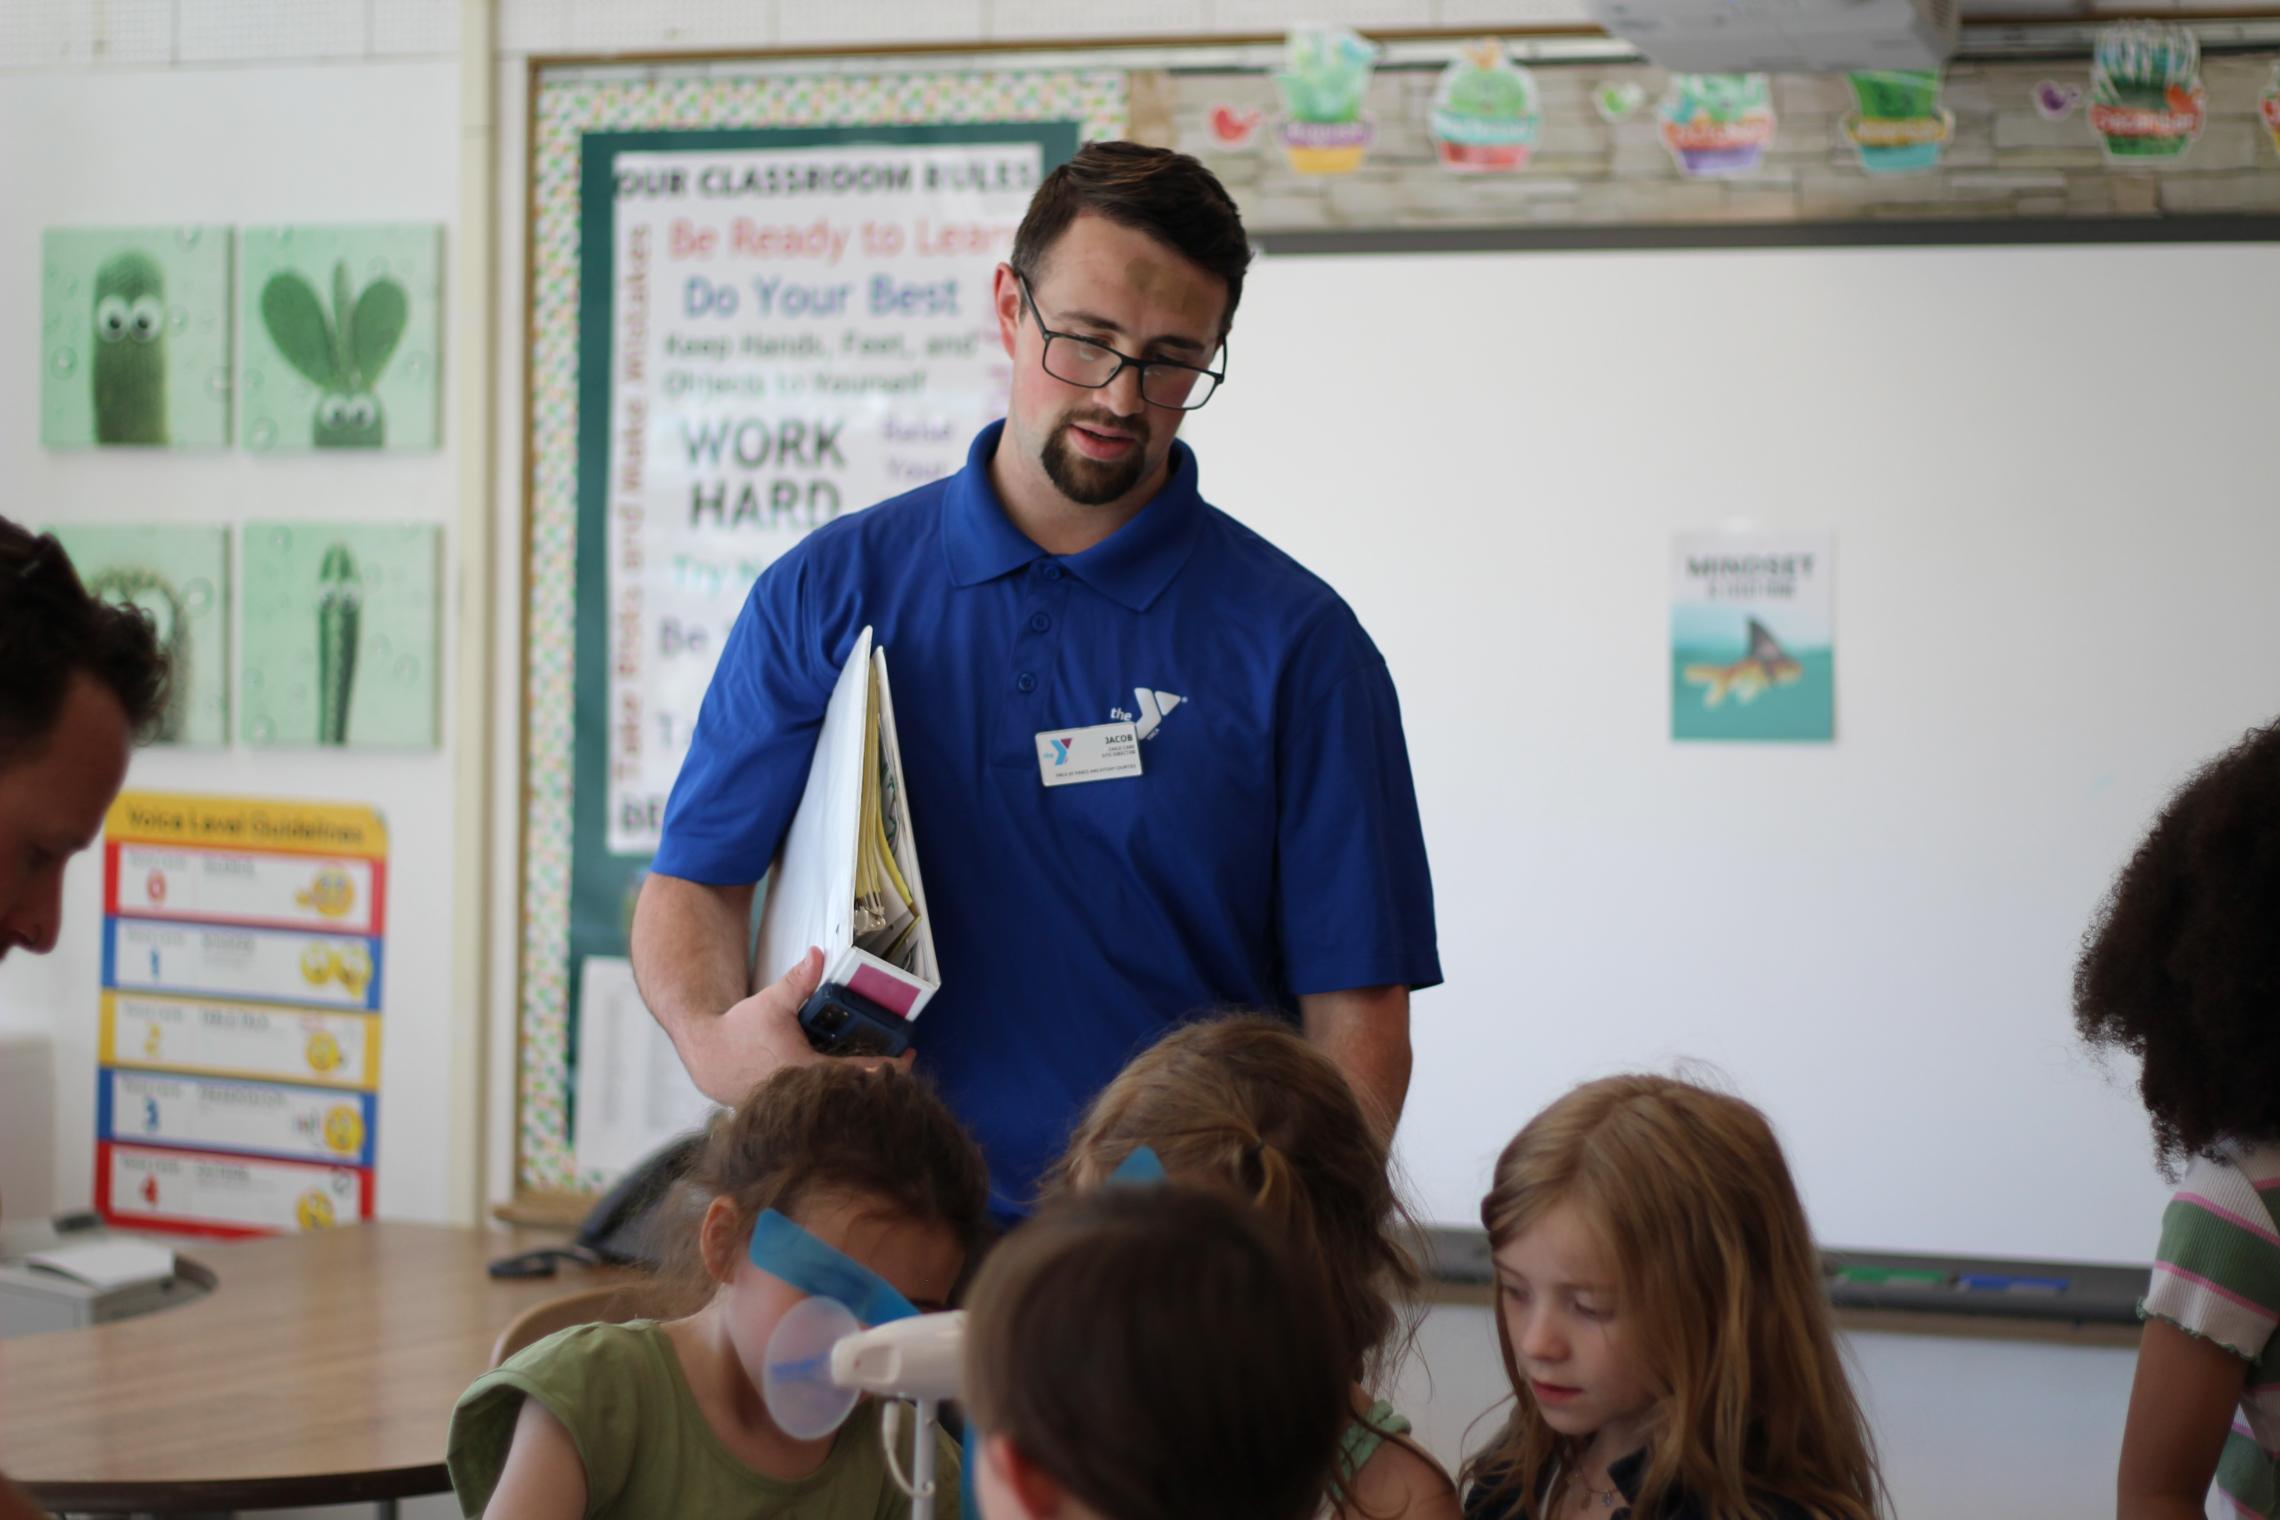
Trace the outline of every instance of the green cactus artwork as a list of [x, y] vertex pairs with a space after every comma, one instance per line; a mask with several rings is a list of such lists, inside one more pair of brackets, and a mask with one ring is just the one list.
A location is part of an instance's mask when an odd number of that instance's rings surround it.
[[1303, 26], [1292, 31], [1286, 42], [1284, 67], [1274, 75], [1291, 121], [1315, 124], [1347, 123], [1359, 119], [1375, 65], [1376, 49], [1364, 39], [1341, 27]]
[[1938, 111], [1942, 80], [1939, 70], [1854, 71], [1848, 77], [1862, 117], [1873, 120], [1904, 120], [1931, 117]]
[[351, 449], [429, 450], [438, 446], [440, 228], [416, 226], [251, 228], [241, 236], [241, 303], [245, 316], [240, 440], [255, 452]]
[[229, 440], [231, 393], [231, 235], [225, 227], [48, 230], [43, 240], [41, 440], [52, 446], [220, 446]]
[[1872, 174], [1916, 173], [1936, 167], [1953, 132], [1954, 115], [1939, 104], [1943, 78], [1939, 70], [1854, 71], [1848, 78], [1859, 109], [1842, 122], [1842, 134], [1857, 148], [1863, 169]]
[[402, 286], [386, 276], [355, 292], [345, 261], [335, 264], [332, 281], [332, 306], [329, 314], [308, 281], [292, 270], [272, 276], [261, 292], [261, 316], [272, 341], [288, 363], [319, 389], [311, 439], [316, 448], [380, 448], [385, 442], [385, 418], [374, 388], [403, 334], [407, 302]]
[[2198, 36], [2188, 27], [2148, 21], [2119, 23], [2102, 29], [2095, 45], [2089, 97], [2089, 121], [2100, 135], [2109, 161], [2175, 159], [2189, 150], [2206, 123], [2206, 94], [2201, 75]]
[[93, 294], [93, 356], [90, 368], [96, 441], [105, 444], [157, 444], [167, 443], [164, 276], [158, 264], [146, 254], [130, 251], [115, 255], [97, 269]]
[[1372, 43], [1345, 28], [1302, 24], [1286, 40], [1284, 68], [1273, 76], [1287, 112], [1278, 129], [1291, 168], [1302, 174], [1346, 174], [1358, 166], [1375, 134], [1364, 108], [1378, 51]]
[[248, 745], [431, 749], [437, 742], [440, 530], [430, 525], [274, 521], [249, 523], [243, 532], [244, 650], [239, 688], [240, 736]]
[[138, 609], [148, 618], [172, 666], [168, 693], [151, 738], [161, 744], [217, 748], [228, 743], [229, 663], [228, 529], [140, 523], [136, 525], [59, 525], [52, 528], [92, 595]]
[[1689, 177], [1718, 177], [1750, 172], [1758, 167], [1776, 129], [1769, 76], [1762, 74], [1702, 74], [1674, 73], [1658, 111], [1664, 141], [1681, 173]]
[[1513, 170], [1526, 166], [1541, 127], [1542, 113], [1533, 75], [1510, 60], [1501, 42], [1485, 37], [1467, 45], [1444, 72], [1437, 86], [1429, 119], [1429, 132], [1443, 167], [1462, 172]]

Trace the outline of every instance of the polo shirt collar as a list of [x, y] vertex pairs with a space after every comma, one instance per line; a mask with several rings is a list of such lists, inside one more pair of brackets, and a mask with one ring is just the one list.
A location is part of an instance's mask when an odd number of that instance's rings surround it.
[[[1170, 584], [1191, 554], [1204, 520], [1195, 456], [1184, 442], [1173, 441], [1167, 482], [1132, 519], [1101, 543], [1061, 561], [1069, 571], [1097, 591], [1133, 611], [1145, 611]], [[945, 541], [953, 584], [969, 587], [1011, 573], [1044, 556], [1044, 551], [1012, 525], [991, 482], [988, 468], [1004, 426], [1001, 420], [982, 430], [970, 447], [966, 465], [948, 484]]]

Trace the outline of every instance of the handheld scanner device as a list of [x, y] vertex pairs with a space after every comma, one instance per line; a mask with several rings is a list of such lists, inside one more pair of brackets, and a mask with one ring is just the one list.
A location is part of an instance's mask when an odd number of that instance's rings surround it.
[[811, 1047], [823, 1053], [836, 1056], [898, 1057], [910, 1046], [912, 1023], [841, 983], [825, 982], [800, 1009], [799, 1022]]

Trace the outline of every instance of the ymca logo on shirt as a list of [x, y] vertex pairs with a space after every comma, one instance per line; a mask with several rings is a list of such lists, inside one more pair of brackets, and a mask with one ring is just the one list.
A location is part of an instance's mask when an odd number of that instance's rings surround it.
[[1187, 700], [1184, 696], [1144, 687], [1135, 687], [1136, 711], [1128, 711], [1119, 706], [1111, 709], [1111, 721], [1134, 723], [1137, 737], [1144, 741], [1153, 738], [1168, 714]]
[[1069, 761], [1072, 738], [1056, 739], [1049, 740], [1053, 753], [1053, 763], [1055, 767], [1064, 767]]

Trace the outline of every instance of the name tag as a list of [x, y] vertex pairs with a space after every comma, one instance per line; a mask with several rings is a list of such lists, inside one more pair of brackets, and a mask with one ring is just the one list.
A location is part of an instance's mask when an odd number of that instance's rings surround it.
[[1142, 767], [1136, 724], [1127, 721], [1090, 727], [1041, 731], [1036, 736], [1036, 747], [1043, 785], [1050, 787], [1140, 775]]

